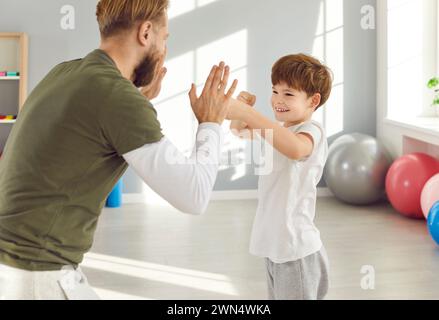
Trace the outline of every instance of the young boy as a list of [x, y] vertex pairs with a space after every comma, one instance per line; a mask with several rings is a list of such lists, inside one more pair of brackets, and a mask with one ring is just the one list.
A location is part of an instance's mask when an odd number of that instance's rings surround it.
[[[259, 177], [259, 203], [253, 227], [250, 245], [250, 254], [265, 258], [268, 284], [269, 299], [284, 300], [310, 300], [323, 299], [328, 292], [328, 258], [320, 238], [320, 234], [314, 223], [317, 185], [321, 178], [327, 157], [328, 147], [324, 130], [320, 124], [311, 120], [312, 114], [328, 100], [332, 85], [332, 78], [330, 70], [315, 59], [305, 54], [285, 56], [276, 62], [272, 70], [272, 78], [273, 90], [271, 102], [275, 118], [281, 125], [268, 119], [250, 107], [255, 103], [255, 97], [244, 91], [231, 105], [232, 119], [239, 119], [232, 122], [231, 128], [234, 133], [242, 136], [245, 130], [259, 129], [251, 134], [252, 138], [258, 130], [264, 139], [272, 136], [274, 150], [273, 169], [271, 174]], [[273, 134], [268, 136], [268, 129]]]

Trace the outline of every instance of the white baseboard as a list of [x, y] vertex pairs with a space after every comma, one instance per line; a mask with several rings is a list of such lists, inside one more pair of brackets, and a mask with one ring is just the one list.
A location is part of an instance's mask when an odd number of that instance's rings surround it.
[[122, 199], [123, 203], [128, 204], [142, 203], [146, 203], [147, 202], [146, 200], [147, 198], [145, 194], [139, 193], [133, 194], [135, 193], [128, 193], [122, 195]]
[[[257, 190], [232, 190], [230, 191], [215, 191], [213, 192], [211, 200], [215, 201], [238, 200], [246, 200], [257, 199], [257, 194], [258, 196]], [[130, 193], [128, 194], [123, 194], [123, 203], [128, 204], [147, 203], [148, 195], [140, 193], [136, 194]], [[317, 197], [332, 197], [333, 195], [329, 188], [318, 188], [317, 193]]]
[[317, 188], [317, 196], [320, 197], [334, 197], [334, 195], [330, 190], [328, 187], [321, 187]]

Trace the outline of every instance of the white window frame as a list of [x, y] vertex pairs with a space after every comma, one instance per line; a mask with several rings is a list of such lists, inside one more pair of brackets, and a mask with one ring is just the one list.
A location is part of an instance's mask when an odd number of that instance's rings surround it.
[[[388, 70], [389, 64], [388, 31], [388, 0], [377, 0], [377, 63], [378, 67], [377, 74], [378, 90], [377, 94], [378, 116], [378, 121], [389, 117], [392, 106], [389, 105], [389, 82]], [[435, 51], [434, 56], [429, 56], [430, 63], [436, 71], [436, 76], [439, 76], [439, 4], [435, 1], [436, 8], [435, 13], [436, 27], [432, 33], [424, 36], [430, 39], [425, 41], [436, 41], [431, 46]], [[424, 93], [423, 109], [423, 113], [429, 112], [427, 106], [429, 101]], [[431, 61], [436, 61], [434, 66]], [[432, 1], [430, 0], [418, 0], [421, 1]], [[431, 19], [430, 15], [427, 19]]]

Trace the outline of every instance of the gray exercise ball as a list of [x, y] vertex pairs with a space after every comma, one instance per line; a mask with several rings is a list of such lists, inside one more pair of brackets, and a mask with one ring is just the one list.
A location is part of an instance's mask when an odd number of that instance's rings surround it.
[[339, 138], [330, 146], [329, 151], [328, 158], [324, 172], [324, 179], [327, 185], [336, 198], [347, 203], [357, 205], [364, 205], [371, 204], [383, 198], [385, 194], [385, 179], [392, 162], [391, 158], [385, 147], [374, 138], [363, 134], [355, 133], [345, 135]]

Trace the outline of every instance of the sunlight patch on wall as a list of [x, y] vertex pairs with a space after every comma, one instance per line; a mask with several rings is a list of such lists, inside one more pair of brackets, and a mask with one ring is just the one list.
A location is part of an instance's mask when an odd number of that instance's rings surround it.
[[248, 33], [246, 29], [244, 29], [201, 47], [196, 50], [197, 69], [196, 76], [196, 83], [203, 83], [210, 71], [213, 63], [219, 63], [220, 61], [224, 61], [234, 70], [247, 66], [247, 46]]
[[346, 0], [325, 0], [326, 11], [325, 16], [325, 22], [326, 20], [325, 26], [326, 30], [324, 31], [328, 32], [335, 29], [343, 27], [344, 23], [344, 1]]
[[319, 8], [319, 12], [316, 29], [316, 33], [315, 34], [316, 36], [323, 35], [325, 31], [325, 3], [323, 0], [320, 4]]
[[344, 0], [326, 0], [321, 2], [319, 16], [316, 28], [316, 34], [313, 45], [312, 51], [312, 55], [328, 65], [334, 74], [333, 90], [331, 96], [326, 105], [321, 108], [313, 115], [313, 119], [323, 124], [329, 137], [344, 131], [344, 42]]
[[333, 90], [329, 99], [325, 106], [326, 118], [326, 132], [329, 137], [338, 134], [344, 130], [344, 107], [345, 109], [344, 100], [344, 30], [342, 29], [337, 29], [328, 33], [326, 39], [326, 62], [330, 67], [334, 74]]
[[182, 15], [190, 12], [196, 9], [213, 3], [218, 1], [220, 0], [170, 0], [170, 6], [168, 11], [168, 15], [169, 19], [172, 19]]
[[333, 87], [330, 99], [329, 100], [325, 107], [326, 109], [326, 132], [329, 137], [340, 132], [343, 131], [343, 117], [344, 111], [343, 113], [344, 103], [344, 87], [342, 83]]
[[193, 81], [195, 66], [195, 53], [192, 51], [166, 61], [165, 66], [169, 70], [163, 82], [161, 94], [157, 99], [155, 106], [158, 114], [158, 118], [162, 126], [165, 136], [171, 140], [181, 152], [186, 152], [193, 147], [195, 125], [193, 122], [193, 115], [188, 96], [190, 86]]
[[169, 19], [171, 19], [189, 12], [195, 9], [196, 7], [196, 0], [170, 0], [170, 6], [168, 11], [168, 15]]
[[[250, 145], [246, 140], [237, 138], [231, 133], [230, 128], [231, 121], [226, 120], [222, 126], [225, 133], [224, 145], [222, 151], [222, 164], [219, 169], [221, 171], [226, 170], [229, 168], [233, 168], [235, 172], [229, 181], [235, 181], [247, 175], [247, 163], [250, 160], [247, 152]], [[236, 96], [242, 91], [246, 91], [248, 86], [247, 77], [247, 68], [245, 67], [231, 73], [231, 79], [238, 79], [239, 83], [235, 96]]]
[[197, 6], [200, 7], [213, 3], [219, 1], [217, 0], [197, 0]]

